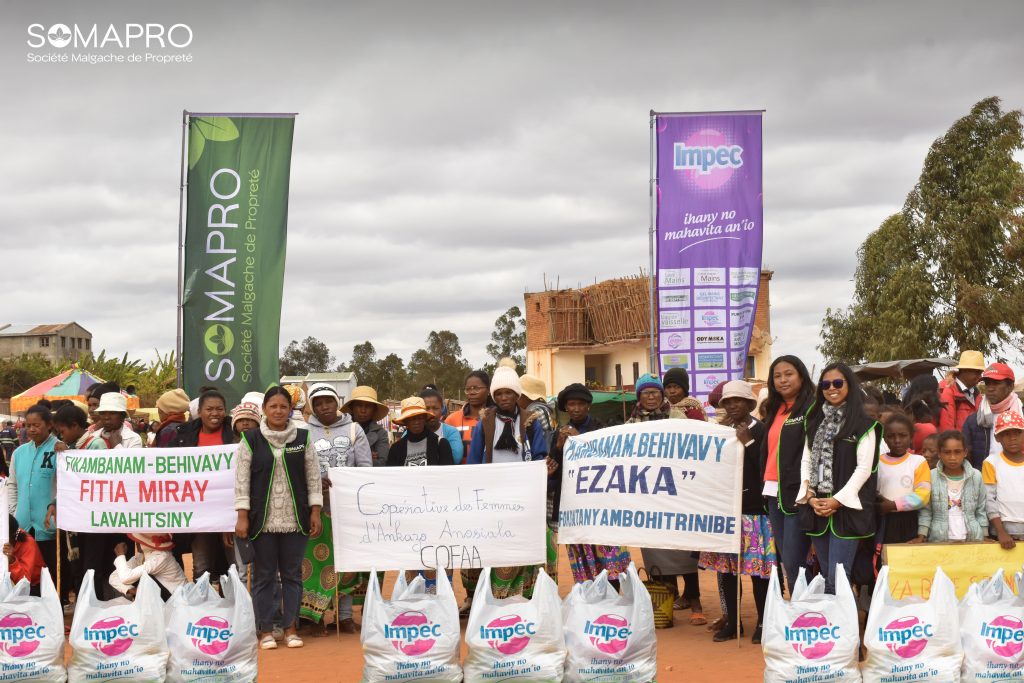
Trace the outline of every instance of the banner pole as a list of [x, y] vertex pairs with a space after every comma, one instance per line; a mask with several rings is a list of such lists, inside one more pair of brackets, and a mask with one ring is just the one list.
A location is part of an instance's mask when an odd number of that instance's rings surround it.
[[185, 198], [186, 176], [186, 156], [188, 121], [189, 114], [188, 110], [183, 110], [182, 115], [181, 155], [180, 172], [179, 197], [178, 244], [177, 282], [176, 339], [176, 388], [181, 388], [183, 384], [182, 348], [183, 336], [183, 290], [184, 226], [183, 210]]
[[656, 375], [661, 375], [657, 365], [655, 331], [655, 228], [655, 123], [656, 118], [655, 112], [651, 109], [649, 124], [650, 131], [649, 154], [650, 171], [649, 178], [649, 305], [650, 359], [650, 373]]

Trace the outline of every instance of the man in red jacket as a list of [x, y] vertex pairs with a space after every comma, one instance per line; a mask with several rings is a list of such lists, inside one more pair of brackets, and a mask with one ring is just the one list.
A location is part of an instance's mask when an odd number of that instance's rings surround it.
[[954, 429], [960, 431], [966, 419], [977, 410], [977, 406], [981, 396], [977, 386], [986, 367], [982, 352], [968, 350], [961, 353], [960, 360], [954, 371], [954, 377], [944, 382], [940, 389], [940, 399], [943, 405], [939, 419], [938, 432]]

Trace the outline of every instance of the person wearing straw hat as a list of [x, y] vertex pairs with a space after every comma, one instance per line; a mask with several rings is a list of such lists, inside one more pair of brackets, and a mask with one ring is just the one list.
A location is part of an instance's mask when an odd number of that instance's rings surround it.
[[387, 416], [389, 411], [387, 406], [379, 401], [377, 391], [370, 386], [360, 385], [355, 388], [347, 401], [341, 407], [342, 412], [351, 415], [353, 420], [361, 427], [368, 442], [373, 466], [383, 466], [386, 462], [389, 452], [389, 439], [387, 431], [379, 422]]
[[952, 429], [961, 430], [967, 418], [976, 411], [981, 397], [977, 386], [986, 367], [983, 355], [980, 351], [967, 350], [962, 352], [958, 364], [953, 370], [952, 377], [946, 380], [940, 388], [940, 399], [943, 404], [938, 422], [938, 432]]
[[725, 553], [702, 552], [698, 563], [701, 568], [718, 572], [720, 589], [726, 609], [725, 620], [713, 637], [715, 642], [735, 639], [739, 627], [736, 609], [737, 597], [737, 574], [750, 576], [752, 584], [758, 619], [752, 638], [753, 644], [759, 644], [761, 637], [761, 623], [771, 575], [777, 564], [777, 557], [768, 516], [765, 512], [762, 494], [763, 474], [761, 467], [760, 452], [767, 434], [767, 427], [750, 414], [758, 405], [750, 384], [741, 380], [732, 380], [723, 385], [718, 407], [726, 414], [730, 426], [734, 427], [737, 439], [744, 446], [743, 475], [741, 547], [740, 555]]
[[[550, 454], [554, 438], [554, 427], [553, 412], [547, 401], [547, 386], [543, 380], [530, 374], [525, 374], [520, 377], [522, 392], [518, 400], [519, 407], [527, 417], [527, 426], [534, 422], [538, 424]], [[560, 505], [561, 477], [559, 462], [550, 456], [547, 458], [548, 474], [546, 499], [547, 505], [547, 555], [546, 570], [552, 577], [557, 577], [557, 563], [558, 557], [557, 546], [558, 514]]]
[[427, 410], [424, 399], [417, 396], [404, 399], [401, 403], [400, 415], [394, 419], [395, 423], [406, 428], [406, 434], [391, 446], [386, 464], [390, 467], [401, 466], [455, 465], [451, 448], [447, 440], [439, 438], [436, 433], [429, 431], [426, 427], [428, 421], [432, 418], [432, 414]]

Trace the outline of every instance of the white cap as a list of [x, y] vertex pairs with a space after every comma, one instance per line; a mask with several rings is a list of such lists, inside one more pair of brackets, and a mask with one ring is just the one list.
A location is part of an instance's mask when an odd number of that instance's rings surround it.
[[96, 412], [118, 412], [128, 414], [126, 397], [120, 393], [111, 391], [101, 395], [99, 405]]
[[311, 406], [314, 399], [321, 396], [330, 396], [335, 398], [340, 404], [340, 397], [335, 388], [331, 385], [327, 383], [316, 383], [308, 390], [308, 399]]

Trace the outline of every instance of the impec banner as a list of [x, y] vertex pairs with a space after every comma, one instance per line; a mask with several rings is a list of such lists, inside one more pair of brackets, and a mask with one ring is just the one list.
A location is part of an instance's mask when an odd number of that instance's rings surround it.
[[658, 363], [662, 373], [673, 367], [681, 367], [690, 374], [690, 392], [703, 400], [720, 382], [744, 377], [758, 297], [763, 231], [761, 112], [739, 112], [724, 114], [656, 114], [657, 154], [657, 248]]
[[188, 175], [183, 290], [182, 368], [184, 389], [193, 397], [202, 385], [215, 385], [225, 393], [229, 405], [234, 405], [247, 390], [263, 390], [278, 381], [279, 330], [285, 259], [290, 162], [294, 122], [293, 116], [190, 115], [188, 122]]

